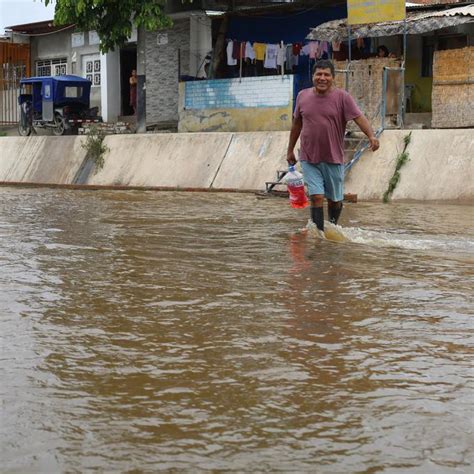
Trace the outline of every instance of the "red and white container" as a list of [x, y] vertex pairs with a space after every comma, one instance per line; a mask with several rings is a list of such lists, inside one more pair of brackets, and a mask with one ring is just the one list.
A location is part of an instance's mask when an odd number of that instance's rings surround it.
[[289, 166], [289, 170], [285, 177], [285, 181], [287, 185], [289, 196], [290, 204], [293, 208], [300, 209], [307, 207], [309, 203], [305, 190], [303, 176], [300, 172], [295, 169], [295, 166]]

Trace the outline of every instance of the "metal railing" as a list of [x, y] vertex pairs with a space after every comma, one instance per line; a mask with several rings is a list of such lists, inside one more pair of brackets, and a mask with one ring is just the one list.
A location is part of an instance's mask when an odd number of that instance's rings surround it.
[[30, 50], [29, 45], [6, 42], [0, 42], [0, 124], [13, 124], [18, 122], [19, 118], [19, 108], [18, 103], [19, 83], [21, 78], [29, 76], [30, 70]]
[[13, 124], [18, 122], [19, 118], [19, 108], [18, 104], [19, 84], [20, 80], [25, 74], [25, 68], [23, 64], [5, 63], [1, 65], [0, 76], [0, 124]]
[[[378, 139], [386, 127], [387, 106], [388, 86], [388, 76], [389, 72], [398, 72], [400, 75], [400, 82], [397, 94], [397, 127], [403, 128], [405, 110], [404, 99], [404, 72], [405, 70], [403, 66], [399, 68], [391, 67], [384, 67], [382, 74], [382, 95], [381, 102], [375, 114], [371, 119], [371, 123], [375, 123], [379, 115], [380, 117], [380, 126], [376, 129], [375, 134]], [[366, 150], [369, 148], [370, 144], [367, 139], [361, 139], [355, 150], [352, 158], [349, 162], [345, 164], [345, 173], [349, 172], [352, 167], [356, 164]], [[350, 70], [349, 66], [347, 69], [337, 71], [346, 74], [346, 90], [348, 89], [349, 83], [349, 79], [348, 77]]]

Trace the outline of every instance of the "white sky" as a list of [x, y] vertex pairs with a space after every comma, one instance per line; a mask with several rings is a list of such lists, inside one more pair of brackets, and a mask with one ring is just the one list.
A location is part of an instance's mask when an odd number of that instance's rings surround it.
[[[3, 34], [6, 26], [29, 23], [45, 20], [51, 20], [54, 16], [54, 1], [45, 8], [44, 0], [0, 0], [0, 34]], [[414, 5], [414, 4], [407, 2], [407, 5]]]
[[45, 8], [44, 0], [0, 0], [0, 34], [3, 34], [6, 26], [29, 23], [45, 20], [51, 20], [54, 16], [54, 3]]

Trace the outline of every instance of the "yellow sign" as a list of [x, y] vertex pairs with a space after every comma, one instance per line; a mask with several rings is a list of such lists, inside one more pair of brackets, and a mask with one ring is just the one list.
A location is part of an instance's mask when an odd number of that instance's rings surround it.
[[405, 0], [347, 0], [348, 14], [348, 25], [382, 22], [389, 21], [405, 20], [406, 15]]

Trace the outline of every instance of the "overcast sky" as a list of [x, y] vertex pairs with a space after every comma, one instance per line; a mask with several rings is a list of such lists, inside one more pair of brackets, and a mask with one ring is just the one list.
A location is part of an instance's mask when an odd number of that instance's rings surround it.
[[0, 0], [0, 34], [3, 34], [5, 26], [10, 26], [18, 24], [30, 23], [38, 21], [54, 19], [54, 5], [49, 4], [47, 8], [42, 0]]

